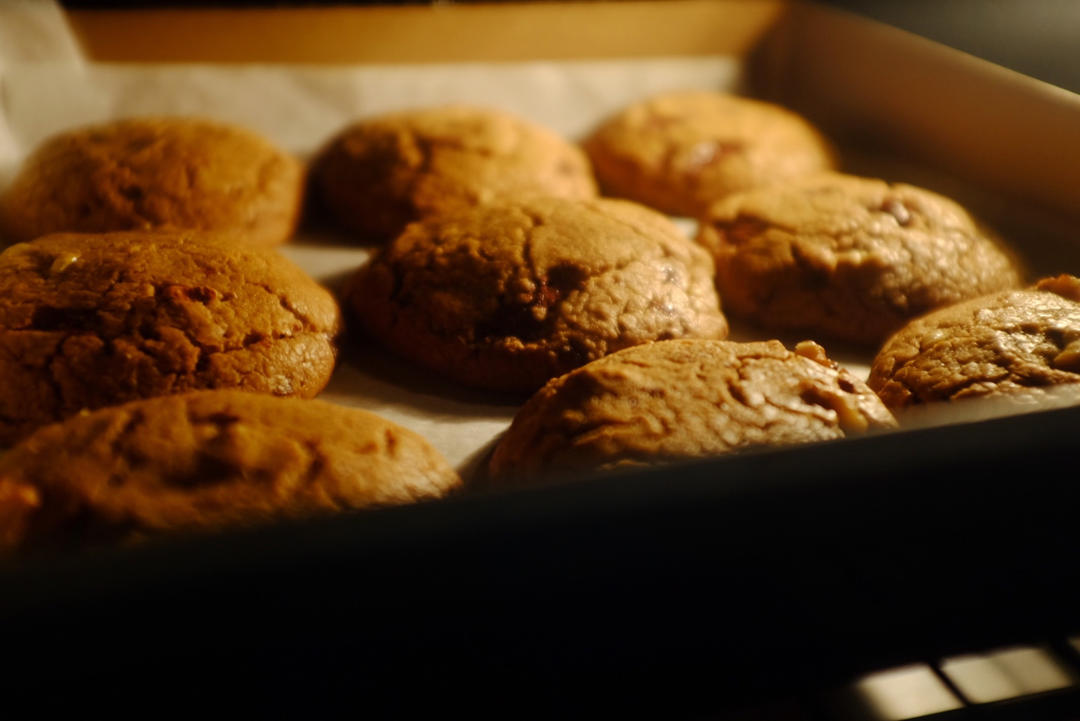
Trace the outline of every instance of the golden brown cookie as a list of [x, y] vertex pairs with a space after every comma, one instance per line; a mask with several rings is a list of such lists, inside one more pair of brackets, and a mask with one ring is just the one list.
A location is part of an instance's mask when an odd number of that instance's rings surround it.
[[717, 265], [717, 285], [728, 311], [769, 329], [795, 331], [876, 346], [911, 318], [941, 306], [1021, 284], [1021, 273], [1012, 257], [956, 203], [940, 195], [913, 186], [833, 173], [826, 173], [729, 197], [713, 206], [701, 224], [697, 240], [712, 252]]
[[341, 224], [366, 239], [384, 242], [396, 236], [408, 222], [442, 212], [466, 209], [491, 200], [524, 193], [586, 199], [597, 194], [589, 163], [581, 150], [550, 130], [501, 110], [454, 105], [398, 112], [365, 119], [346, 128], [322, 150], [312, 167], [313, 182], [320, 198]]
[[625, 201], [598, 199], [583, 202], [541, 196], [530, 200], [496, 203], [415, 223], [359, 270], [345, 290], [346, 302], [369, 333], [395, 352], [465, 385], [505, 391], [532, 392], [555, 376], [615, 350], [651, 340], [681, 337], [722, 338], [728, 331], [712, 281], [712, 264], [707, 254], [686, 237], [667, 218], [647, 208]]
[[351, 509], [400, 504], [443, 496], [460, 487], [461, 480], [445, 459], [420, 436], [372, 413], [315, 400], [286, 399], [236, 391], [204, 391], [137, 401], [82, 414], [38, 430], [0, 459], [0, 521], [14, 514], [4, 512], [15, 504], [2, 493], [3, 487], [30, 489], [37, 495], [36, 504], [22, 503], [22, 530], [0, 527], [8, 548], [95, 543], [128, 540], [169, 532], [253, 524]]
[[719, 92], [701, 91], [670, 92], [633, 104], [603, 122], [583, 143], [604, 194], [632, 199], [671, 214], [696, 217], [718, 199], [735, 192], [835, 167], [833, 149], [819, 131], [797, 114], [773, 104]]
[[252, 132], [210, 120], [178, 117], [126, 119], [65, 132], [48, 139], [26, 160], [18, 176], [0, 199], [0, 237], [10, 242], [26, 241], [54, 232], [97, 232], [158, 229], [188, 229], [235, 232], [237, 240], [256, 245], [274, 245], [286, 241], [293, 234], [302, 203], [303, 175], [301, 163]]
[[1064, 275], [1040, 280], [1034, 287], [996, 293], [947, 307], [914, 320], [888, 339], [873, 361], [868, 382], [890, 408], [897, 410], [923, 403], [1005, 393], [1032, 392], [1055, 385], [1080, 383], [1080, 278]]
[[778, 341], [746, 343], [703, 340], [673, 340], [642, 345], [609, 355], [549, 382], [524, 405], [495, 449], [489, 463], [489, 476], [494, 486], [527, 482], [536, 475], [661, 463], [708, 456], [764, 445], [779, 445], [836, 439], [874, 429], [895, 427], [895, 419], [864, 383], [826, 358], [824, 350], [814, 342], [802, 342], [791, 353]]
[[231, 237], [180, 232], [131, 232], [92, 235], [56, 234], [10, 247], [0, 254], [0, 400], [0, 443], [8, 443], [36, 428], [83, 410], [140, 398], [204, 388], [236, 388], [287, 396], [313, 397], [326, 385], [335, 363], [335, 341], [341, 315], [334, 297], [288, 260], [271, 250], [237, 245]]

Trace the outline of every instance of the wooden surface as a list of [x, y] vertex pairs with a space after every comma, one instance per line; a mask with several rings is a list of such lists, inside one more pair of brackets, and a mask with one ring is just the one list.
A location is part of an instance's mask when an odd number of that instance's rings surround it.
[[745, 53], [791, 4], [782, 0], [670, 0], [645, 2], [545, 3], [359, 7], [257, 8], [246, 9], [70, 10], [70, 22], [89, 58], [103, 61], [198, 62], [386, 63], [624, 57]]

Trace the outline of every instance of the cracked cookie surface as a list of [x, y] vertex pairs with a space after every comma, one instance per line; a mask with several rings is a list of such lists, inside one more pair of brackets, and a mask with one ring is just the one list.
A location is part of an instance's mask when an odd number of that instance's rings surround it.
[[523, 393], [533, 392], [550, 378], [616, 350], [651, 340], [684, 337], [724, 338], [728, 329], [712, 281], [712, 264], [708, 256], [665, 217], [645, 207], [625, 201], [599, 199], [583, 201], [537, 198], [527, 201], [499, 203], [414, 223], [354, 275], [345, 291], [346, 302], [368, 332], [394, 352], [468, 386]]
[[697, 240], [713, 254], [717, 269], [717, 283], [727, 311], [767, 328], [816, 334], [864, 345], [877, 345], [911, 318], [939, 307], [1021, 284], [1021, 272], [1015, 260], [954, 201], [918, 187], [835, 173], [823, 173], [776, 186], [735, 195], [714, 205], [701, 224]]
[[643, 345], [617, 352], [550, 381], [525, 404], [495, 448], [489, 463], [489, 481], [494, 485], [525, 483], [541, 475], [661, 463], [709, 456], [762, 445], [780, 445], [836, 439], [874, 429], [895, 427], [895, 419], [866, 384], [828, 359], [820, 346], [811, 342], [800, 343], [792, 353], [777, 341], [746, 343], [703, 340], [671, 340]]
[[833, 149], [819, 131], [797, 114], [773, 104], [719, 92], [683, 91], [662, 94], [629, 106], [603, 122], [583, 143], [604, 193], [641, 202], [670, 214], [696, 217], [712, 203], [731, 193], [834, 167]]
[[334, 297], [295, 265], [274, 251], [237, 245], [230, 237], [186, 232], [130, 232], [91, 235], [58, 234], [11, 246], [0, 255], [0, 379], [0, 443], [9, 443], [37, 427], [83, 410], [140, 398], [204, 388], [237, 388], [279, 395], [314, 396], [328, 383], [335, 361], [335, 339], [340, 327], [340, 311]]
[[441, 212], [465, 209], [499, 198], [526, 193], [585, 199], [597, 195], [589, 162], [579, 148], [552, 131], [511, 114], [488, 108], [454, 105], [397, 112], [362, 120], [347, 128], [327, 144], [313, 164], [312, 174], [319, 197], [340, 223], [366, 240], [384, 242], [396, 236], [409, 222]]
[[1034, 287], [996, 293], [944, 308], [912, 321], [888, 340], [873, 361], [868, 382], [889, 407], [897, 410], [923, 403], [1007, 393], [1037, 393], [1039, 389], [1062, 384], [1080, 383], [1080, 278], [1064, 275], [1040, 280]]
[[21, 171], [0, 199], [0, 235], [9, 242], [27, 241], [46, 234], [58, 232], [97, 232], [158, 229], [186, 229], [235, 232], [237, 241], [258, 245], [276, 245], [291, 237], [299, 217], [303, 191], [303, 170], [299, 161], [248, 130], [208, 120], [178, 117], [129, 119], [63, 132], [45, 141], [24, 163]]
[[461, 486], [460, 477], [421, 436], [369, 412], [314, 400], [286, 399], [237, 391], [202, 391], [132, 402], [80, 415], [39, 430], [0, 458], [0, 544], [7, 548], [60, 547], [133, 540], [162, 533], [252, 524], [352, 509], [399, 504], [444, 496]]

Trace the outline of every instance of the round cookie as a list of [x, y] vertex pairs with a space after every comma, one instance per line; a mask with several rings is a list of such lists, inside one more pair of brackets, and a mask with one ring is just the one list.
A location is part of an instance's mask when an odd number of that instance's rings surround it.
[[[6, 548], [79, 545], [130, 540], [163, 533], [253, 524], [353, 509], [400, 504], [443, 496], [460, 488], [461, 480], [445, 459], [420, 436], [372, 413], [315, 400], [286, 399], [236, 391], [204, 391], [137, 401], [82, 414], [38, 430], [0, 459], [0, 519], [19, 513], [22, 528], [0, 527]], [[17, 504], [1, 492], [4, 487], [23, 489], [23, 503], [13, 513], [5, 513]]]
[[802, 117], [780, 106], [724, 93], [705, 91], [670, 92], [633, 104], [603, 122], [583, 143], [604, 194], [632, 199], [671, 214], [696, 217], [712, 203], [728, 194], [835, 167], [834, 153], [822, 134]]
[[1080, 383], [1080, 278], [1064, 275], [1041, 280], [1032, 288], [999, 292], [950, 306], [913, 320], [889, 339], [872, 362], [868, 383], [891, 409], [898, 410], [929, 402], [1008, 393], [1036, 393], [1049, 386]]
[[292, 235], [300, 214], [304, 183], [301, 163], [248, 130], [198, 118], [161, 118], [127, 119], [68, 131], [51, 137], [35, 150], [0, 200], [0, 235], [9, 242], [27, 241], [54, 232], [97, 232], [158, 229], [188, 229], [235, 232], [239, 241], [262, 246], [282, 243]]
[[408, 222], [442, 212], [463, 210], [494, 199], [526, 193], [571, 198], [588, 198], [596, 195], [595, 182], [583, 151], [550, 130], [503, 111], [459, 105], [396, 112], [366, 119], [347, 127], [325, 147], [312, 166], [313, 181], [319, 197], [341, 224], [367, 240], [387, 241], [397, 235]]
[[698, 241], [712, 252], [717, 266], [717, 285], [728, 311], [766, 328], [814, 334], [865, 345], [876, 345], [910, 319], [938, 307], [1021, 284], [1021, 273], [1013, 258], [956, 203], [940, 195], [913, 186], [835, 173], [825, 173], [736, 195], [715, 204], [699, 226]]
[[651, 340], [681, 337], [723, 338], [729, 330], [715, 291], [710, 258], [665, 217], [647, 208], [625, 201], [598, 199], [583, 202], [541, 196], [533, 199], [491, 204], [414, 223], [357, 272], [346, 286], [345, 301], [368, 332], [396, 353], [467, 386], [530, 394], [551, 378], [613, 351]]
[[519, 484], [537, 475], [660, 463], [714, 455], [762, 445], [778, 445], [835, 439], [874, 429], [895, 427], [895, 419], [863, 382], [828, 359], [820, 346], [809, 341], [800, 343], [792, 353], [777, 341], [747, 343], [683, 339], [646, 344], [612, 354], [550, 381], [521, 408], [507, 433], [497, 443], [488, 466], [492, 485]]
[[236, 388], [287, 396], [313, 397], [327, 384], [335, 363], [335, 339], [340, 327], [340, 311], [333, 296], [295, 265], [272, 250], [237, 245], [231, 237], [183, 232], [129, 232], [93, 235], [57, 234], [9, 247], [0, 256], [0, 404], [0, 443], [9, 443], [37, 427], [83, 410], [140, 398], [204, 388]]

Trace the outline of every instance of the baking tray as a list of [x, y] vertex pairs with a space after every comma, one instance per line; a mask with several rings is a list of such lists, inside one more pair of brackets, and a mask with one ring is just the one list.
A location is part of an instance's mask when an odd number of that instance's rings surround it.
[[733, 457], [534, 490], [393, 509], [325, 521], [31, 563], [3, 574], [3, 648], [31, 669], [49, 669], [27, 687], [37, 692], [62, 680], [107, 695], [127, 693], [111, 683], [118, 677], [162, 693], [177, 680], [176, 669], [196, 674], [201, 684], [238, 691], [237, 680], [257, 690], [256, 706], [344, 704], [355, 698], [384, 713], [442, 708], [514, 709], [513, 716], [556, 715], [563, 711], [653, 712], [681, 719], [739, 704], [826, 687], [868, 670], [1011, 643], [1032, 643], [1077, 632], [1079, 599], [1075, 513], [1080, 493], [1068, 474], [1080, 409], [1070, 409]]
[[[223, 691], [262, 711], [357, 706], [391, 716], [432, 707], [499, 710], [510, 716], [620, 714], [689, 718], [760, 699], [821, 689], [869, 670], [1005, 643], [1029, 643], [1080, 632], [1076, 487], [1068, 470], [1080, 408], [995, 410], [972, 405], [916, 428], [870, 437], [743, 454], [651, 470], [570, 480], [555, 487], [488, 494], [268, 528], [19, 562], [0, 569], [1, 643], [24, 670], [6, 688], [44, 703], [123, 698], [132, 684], [176, 698], [178, 678], [189, 679], [187, 701]], [[142, 31], [126, 26], [140, 15], [71, 14], [93, 56], [114, 61], [188, 59], [219, 63], [272, 57], [294, 62], [428, 62], [448, 58], [498, 62], [537, 57], [582, 58], [725, 52], [748, 58], [747, 89], [804, 111], [842, 142], [850, 170], [896, 175], [950, 193], [1001, 229], [1030, 263], [1032, 275], [1080, 270], [1080, 246], [1072, 229], [1080, 212], [1080, 98], [898, 31], [807, 3], [676, 2], [498, 6], [143, 13]], [[306, 47], [271, 40], [307, 22], [347, 29]], [[250, 31], [227, 41], [190, 44], [229, 18]], [[500, 28], [499, 42], [475, 42], [477, 27]], [[107, 41], [108, 27], [139, 43]], [[171, 30], [154, 40], [154, 22]], [[42, 693], [61, 685], [71, 693]]]

